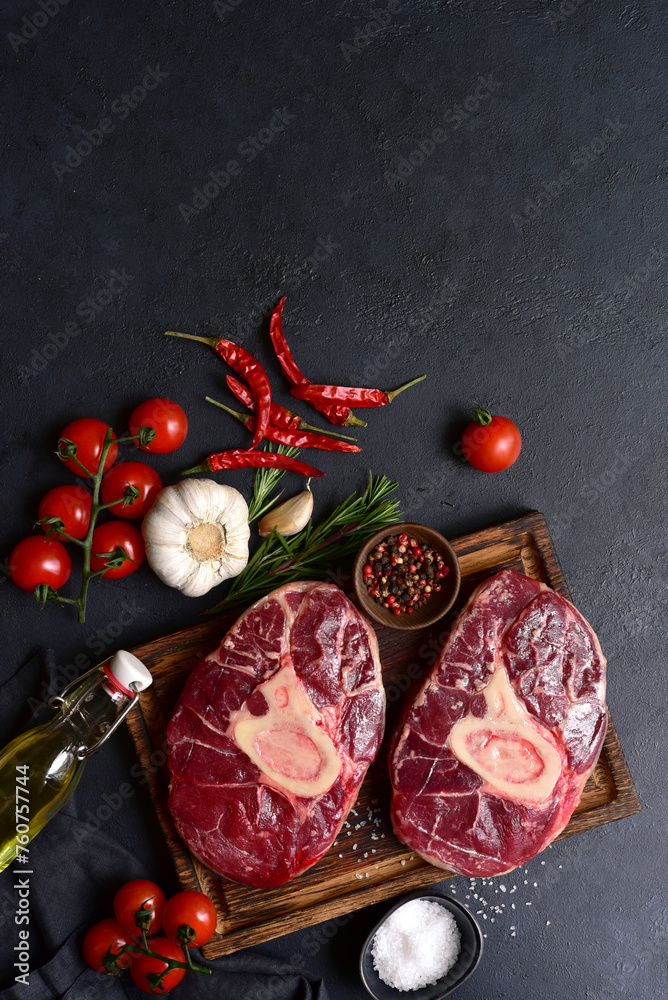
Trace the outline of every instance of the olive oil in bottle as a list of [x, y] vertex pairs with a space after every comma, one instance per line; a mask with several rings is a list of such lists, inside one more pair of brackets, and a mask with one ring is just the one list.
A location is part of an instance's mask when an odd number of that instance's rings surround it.
[[53, 720], [32, 729], [16, 738], [0, 752], [0, 872], [12, 863], [18, 854], [28, 850], [28, 844], [64, 805], [79, 783], [86, 761], [113, 733], [137, 702], [138, 694], [152, 683], [152, 676], [139, 659], [121, 649], [116, 654], [75, 681], [58, 697], [49, 702], [50, 707], [59, 709]]

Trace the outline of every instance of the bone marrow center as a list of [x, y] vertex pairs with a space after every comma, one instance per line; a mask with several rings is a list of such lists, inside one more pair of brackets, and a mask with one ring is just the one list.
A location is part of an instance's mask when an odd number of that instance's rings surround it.
[[304, 732], [276, 729], [262, 731], [256, 734], [254, 742], [257, 753], [268, 766], [285, 777], [309, 782], [315, 780], [322, 766], [322, 758], [315, 743]]
[[547, 731], [529, 713], [512, 689], [505, 668], [499, 666], [493, 674], [483, 692], [486, 704], [485, 714], [480, 718], [470, 713], [452, 728], [449, 738], [449, 745], [453, 754], [487, 783], [490, 792], [502, 798], [536, 805], [548, 799], [561, 774], [562, 760]]
[[188, 536], [188, 546], [194, 557], [202, 562], [213, 560], [219, 558], [223, 555], [225, 547], [225, 536], [223, 528], [217, 523], [210, 522], [197, 525], [190, 529]]
[[[302, 797], [310, 797], [322, 794], [330, 789], [341, 771], [341, 761], [334, 745], [321, 723], [321, 713], [311, 702], [294, 672], [292, 665], [288, 664], [280, 669], [268, 680], [257, 687], [244, 706], [230, 717], [229, 732], [237, 745], [257, 766], [267, 783], [288, 793]], [[268, 709], [258, 716], [256, 702], [261, 695]]]
[[506, 782], [521, 784], [533, 781], [545, 770], [545, 764], [536, 748], [531, 742], [513, 734], [507, 736], [496, 735], [490, 730], [480, 730], [469, 735], [466, 741], [471, 756], [477, 760], [483, 770]]

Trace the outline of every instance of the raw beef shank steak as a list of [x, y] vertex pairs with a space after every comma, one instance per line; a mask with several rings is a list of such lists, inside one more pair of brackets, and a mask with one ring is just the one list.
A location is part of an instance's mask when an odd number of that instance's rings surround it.
[[500, 875], [529, 860], [546, 847], [567, 824], [600, 752], [606, 729], [605, 662], [595, 633], [572, 605], [545, 585], [508, 569], [489, 578], [476, 590], [461, 613], [430, 676], [405, 711], [390, 748], [390, 770], [393, 789], [392, 820], [397, 837], [435, 866], [472, 877]]
[[330, 847], [355, 800], [367, 769], [375, 757], [383, 736], [385, 703], [376, 635], [344, 594], [332, 584], [300, 582], [283, 586], [252, 606], [233, 626], [219, 647], [191, 672], [167, 730], [168, 762], [172, 773], [168, 805], [179, 832], [192, 853], [214, 872], [238, 882], [262, 888], [280, 886], [318, 861]]

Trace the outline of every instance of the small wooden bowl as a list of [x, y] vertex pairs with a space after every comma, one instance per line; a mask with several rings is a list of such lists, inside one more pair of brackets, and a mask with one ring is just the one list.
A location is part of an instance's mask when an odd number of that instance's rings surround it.
[[[370, 537], [357, 554], [353, 569], [353, 585], [359, 603], [365, 613], [374, 621], [384, 626], [398, 630], [417, 630], [433, 624], [443, 616], [452, 607], [460, 588], [461, 575], [457, 557], [451, 545], [440, 533], [426, 526], [412, 523], [400, 523], [380, 530]], [[441, 580], [441, 591], [432, 594], [430, 600], [411, 614], [395, 615], [375, 601], [369, 594], [363, 579], [363, 568], [372, 549], [390, 535], [402, 532], [417, 539], [419, 543], [428, 545], [440, 554], [449, 570], [448, 574]]]

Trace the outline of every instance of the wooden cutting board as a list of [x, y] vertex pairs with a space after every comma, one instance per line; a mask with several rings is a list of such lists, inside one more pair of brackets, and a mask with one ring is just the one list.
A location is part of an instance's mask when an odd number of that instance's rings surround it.
[[[150, 793], [182, 886], [203, 891], [213, 899], [219, 916], [216, 936], [202, 949], [206, 958], [212, 959], [442, 880], [448, 875], [414, 855], [394, 837], [389, 818], [390, 785], [383, 746], [366, 777], [358, 799], [333, 847], [314, 867], [281, 888], [258, 890], [217, 878], [192, 857], [176, 831], [167, 807], [169, 774], [166, 765], [155, 766], [165, 758], [165, 728], [189, 671], [219, 644], [237, 615], [207, 619], [192, 627], [142, 645], [133, 651], [153, 673], [154, 684], [140, 696], [140, 709], [127, 720], [142, 766], [146, 768]], [[412, 633], [376, 627], [388, 702], [387, 733], [392, 731], [400, 704], [410, 687], [427, 673], [443, 645], [453, 621], [475, 586], [489, 575], [508, 567], [546, 583], [567, 599], [571, 597], [541, 513], [532, 513], [451, 541], [461, 564], [462, 588], [454, 609], [433, 627]], [[599, 763], [585, 787], [580, 803], [560, 839], [638, 812], [642, 809], [611, 718]]]

